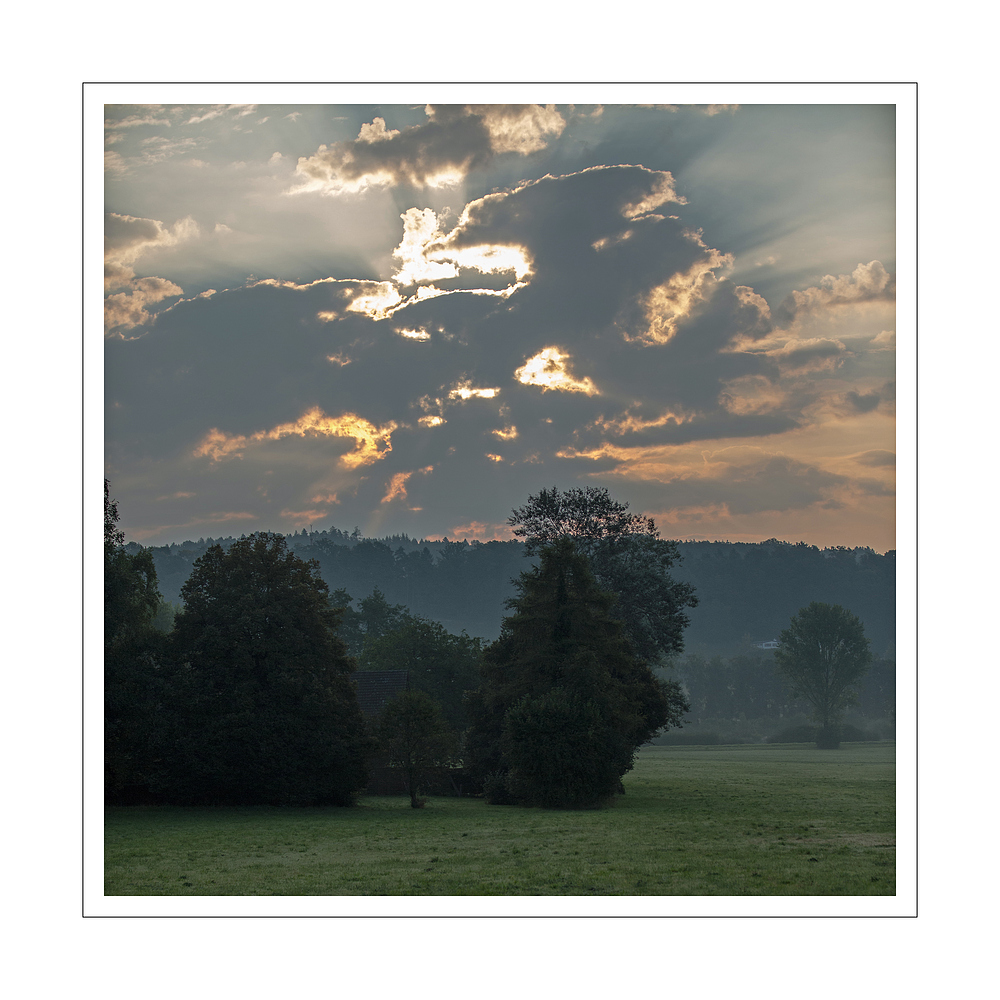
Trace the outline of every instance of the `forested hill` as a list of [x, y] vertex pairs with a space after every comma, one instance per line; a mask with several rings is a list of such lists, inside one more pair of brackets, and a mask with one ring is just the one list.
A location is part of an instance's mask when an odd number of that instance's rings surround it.
[[[685, 634], [686, 651], [708, 654], [735, 655], [751, 643], [775, 638], [799, 609], [813, 600], [843, 606], [862, 619], [875, 656], [895, 657], [895, 553], [879, 554], [868, 548], [819, 548], [772, 540], [760, 543], [678, 542], [682, 560], [672, 571], [676, 579], [694, 584], [700, 605], [689, 611], [691, 623]], [[390, 603], [405, 605], [412, 613], [441, 623], [452, 633], [465, 632], [491, 640], [498, 637], [505, 599], [514, 594], [512, 579], [529, 566], [521, 541], [463, 542], [414, 540], [404, 536], [370, 539], [333, 530], [287, 535], [288, 544], [301, 558], [317, 560], [331, 592], [343, 588], [357, 601], [379, 588]], [[179, 604], [180, 590], [195, 560], [216, 542], [226, 547], [235, 539], [206, 539], [150, 548], [164, 599]]]

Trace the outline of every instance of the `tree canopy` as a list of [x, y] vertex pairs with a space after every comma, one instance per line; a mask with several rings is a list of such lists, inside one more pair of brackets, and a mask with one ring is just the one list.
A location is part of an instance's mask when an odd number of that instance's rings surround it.
[[184, 607], [175, 620], [172, 641], [175, 674], [172, 687], [178, 725], [172, 737], [171, 764], [160, 780], [165, 792], [173, 801], [290, 804], [348, 804], [367, 781], [365, 758], [369, 748], [350, 675], [354, 665], [337, 633], [340, 616], [316, 567], [289, 552], [283, 536], [257, 532], [234, 543], [227, 551], [214, 545], [197, 562], [182, 592]]
[[855, 615], [841, 606], [812, 602], [792, 618], [788, 628], [780, 633], [780, 647], [775, 652], [775, 664], [795, 693], [807, 699], [813, 707], [815, 720], [821, 727], [816, 745], [827, 748], [836, 748], [839, 744], [837, 727], [844, 709], [855, 701], [857, 684], [867, 671], [873, 659], [862, 623]]
[[408, 670], [410, 687], [428, 695], [439, 704], [449, 724], [460, 730], [465, 728], [467, 723], [464, 704], [464, 694], [478, 685], [482, 641], [464, 634], [454, 636], [438, 623], [408, 615], [406, 621], [394, 630], [366, 642], [359, 660], [359, 670]]
[[514, 510], [508, 520], [516, 537], [524, 539], [528, 556], [559, 539], [570, 539], [580, 553], [587, 557], [600, 587], [616, 596], [615, 615], [621, 620], [635, 653], [648, 662], [670, 657], [683, 650], [683, 633], [689, 621], [684, 609], [698, 604], [692, 585], [674, 580], [669, 571], [680, 558], [675, 542], [661, 539], [652, 518], [628, 512], [628, 504], [614, 500], [606, 488], [571, 489], [562, 493], [555, 487], [530, 497], [524, 506]]
[[104, 708], [105, 794], [108, 802], [125, 799], [147, 783], [151, 756], [151, 740], [158, 696], [157, 662], [162, 651], [162, 634], [154, 628], [162, 602], [151, 554], [145, 548], [132, 555], [124, 548], [124, 534], [117, 526], [119, 515], [117, 501], [109, 498], [109, 481], [104, 479]]
[[483, 782], [489, 801], [577, 808], [598, 806], [617, 791], [622, 775], [632, 768], [636, 749], [667, 724], [679, 724], [688, 706], [678, 685], [659, 682], [646, 664], [636, 657], [619, 621], [611, 614], [615, 598], [599, 589], [586, 559], [565, 537], [540, 550], [540, 565], [522, 574], [518, 584], [519, 595], [509, 603], [514, 613], [504, 620], [501, 636], [483, 655], [481, 687], [467, 699], [473, 723], [467, 739], [466, 762], [470, 771]]

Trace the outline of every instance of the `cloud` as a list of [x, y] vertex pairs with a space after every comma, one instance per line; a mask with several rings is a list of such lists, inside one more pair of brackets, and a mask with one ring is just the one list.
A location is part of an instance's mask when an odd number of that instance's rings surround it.
[[867, 413], [880, 409], [890, 412], [894, 412], [895, 406], [895, 381], [889, 381], [881, 386], [865, 392], [850, 390], [844, 394], [844, 400], [850, 412]]
[[134, 266], [139, 257], [151, 249], [173, 245], [196, 236], [198, 232], [197, 224], [190, 217], [180, 220], [171, 228], [156, 220], [106, 212], [104, 246], [104, 283], [106, 292], [123, 289], [105, 297], [105, 331], [126, 330], [148, 323], [152, 316], [146, 307], [183, 293], [182, 288], [173, 282], [159, 277], [135, 278]]
[[119, 292], [106, 297], [104, 303], [105, 327], [106, 331], [131, 329], [145, 324], [153, 317], [146, 307], [170, 298], [179, 296], [184, 292], [179, 286], [165, 279], [150, 277], [129, 281], [129, 292]]
[[260, 442], [277, 441], [289, 436], [310, 437], [331, 437], [353, 439], [355, 444], [354, 450], [339, 456], [344, 467], [351, 469], [377, 461], [392, 450], [391, 434], [397, 427], [392, 423], [380, 428], [353, 413], [347, 413], [337, 417], [330, 417], [317, 407], [313, 407], [296, 420], [279, 425], [269, 430], [246, 435], [228, 435], [216, 428], [212, 428], [194, 450], [193, 454], [195, 458], [207, 457], [216, 462], [232, 457], [241, 457], [248, 448]]
[[134, 274], [132, 266], [142, 254], [154, 248], [173, 245], [198, 235], [198, 226], [190, 216], [180, 220], [170, 227], [157, 220], [124, 215], [108, 212], [105, 216], [104, 250], [106, 290], [126, 286]]
[[861, 482], [825, 469], [814, 463], [763, 447], [739, 445], [701, 451], [696, 455], [689, 449], [674, 454], [670, 462], [659, 461], [653, 453], [635, 463], [621, 466], [614, 474], [630, 481], [630, 490], [638, 497], [634, 506], [656, 511], [668, 524], [705, 514], [724, 519], [764, 513], [781, 513], [829, 504], [841, 504], [854, 493], [865, 489]]
[[769, 352], [768, 356], [777, 362], [783, 374], [802, 373], [810, 371], [832, 370], [850, 353], [842, 342], [823, 338], [807, 338], [787, 341], [782, 347]]
[[381, 501], [382, 504], [389, 503], [396, 499], [407, 500], [406, 481], [416, 474], [426, 475], [433, 471], [434, 466], [428, 466], [421, 469], [395, 473], [390, 479], [387, 490]]
[[121, 118], [105, 118], [104, 126], [106, 130], [113, 129], [133, 128], [138, 126], [157, 125], [172, 125], [169, 117], [162, 117], [159, 113], [162, 109], [162, 105], [150, 105], [148, 106], [139, 106], [140, 110]]
[[444, 121], [465, 115], [480, 116], [489, 137], [490, 147], [495, 154], [515, 152], [524, 156], [544, 149], [550, 137], [558, 137], [565, 128], [565, 121], [553, 105], [467, 105], [460, 107], [427, 105], [427, 114], [433, 121]]
[[588, 395], [598, 394], [598, 389], [588, 376], [578, 380], [569, 373], [568, 366], [569, 356], [561, 352], [558, 347], [547, 347], [533, 357], [528, 359], [523, 366], [514, 371], [515, 379], [524, 384], [538, 386], [544, 391], [582, 392]]
[[513, 153], [524, 156], [543, 149], [550, 137], [560, 135], [566, 123], [553, 106], [461, 105], [453, 106], [427, 105], [428, 122], [401, 130], [389, 128], [381, 116], [363, 125], [356, 140], [320, 146], [314, 155], [298, 158], [296, 173], [302, 180], [288, 193], [317, 192], [328, 195], [340, 195], [369, 189], [402, 185], [435, 188], [455, 186], [472, 170], [485, 168], [496, 156]]
[[780, 326], [786, 326], [802, 315], [835, 307], [875, 301], [892, 301], [895, 297], [895, 280], [877, 259], [866, 264], [860, 263], [850, 275], [826, 276], [821, 280], [820, 285], [792, 292], [775, 311], [775, 319]]
[[[214, 510], [254, 509], [262, 526], [297, 525], [333, 506], [344, 523], [426, 531], [429, 516], [439, 532], [501, 524], [511, 506], [542, 485], [588, 483], [595, 474], [667, 483], [688, 512], [726, 502], [728, 511], [777, 510], [782, 483], [792, 489], [790, 503], [845, 502], [850, 480], [789, 456], [713, 459], [709, 466], [668, 475], [670, 449], [690, 444], [746, 440], [807, 426], [820, 400], [833, 395], [845, 416], [863, 412], [847, 394], [876, 391], [873, 386], [816, 379], [849, 353], [837, 338], [776, 339], [768, 303], [752, 289], [727, 279], [730, 259], [663, 206], [684, 206], [671, 173], [620, 164], [545, 176], [471, 200], [455, 218], [418, 205], [401, 210], [389, 279], [327, 278], [309, 282], [267, 279], [173, 304], [138, 340], [109, 342], [108, 466], [152, 469], [155, 454], [169, 456], [149, 478], [150, 503], [179, 489], [195, 492]], [[109, 238], [119, 264], [181, 233], [177, 225], [120, 216]], [[411, 130], [361, 144], [386, 151]], [[450, 118], [436, 116], [426, 127], [450, 128]], [[456, 115], [467, 127], [475, 115]]]
[[187, 119], [186, 124], [197, 124], [216, 119], [228, 114], [233, 114], [237, 117], [245, 117], [256, 112], [258, 108], [258, 104], [250, 104], [240, 105], [215, 105], [203, 113], [194, 115]]
[[864, 452], [858, 455], [854, 456], [854, 461], [863, 465], [877, 467], [895, 467], [896, 463], [896, 456], [894, 452], [876, 449]]

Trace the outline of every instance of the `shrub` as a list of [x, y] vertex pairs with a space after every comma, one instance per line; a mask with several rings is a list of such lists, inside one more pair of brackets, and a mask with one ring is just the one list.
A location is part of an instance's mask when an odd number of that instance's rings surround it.
[[502, 741], [509, 768], [506, 787], [516, 799], [528, 805], [562, 808], [594, 808], [609, 800], [619, 790], [621, 777], [633, 764], [634, 750], [616, 729], [606, 723], [596, 703], [564, 688], [554, 688], [537, 698], [526, 697], [507, 713]]

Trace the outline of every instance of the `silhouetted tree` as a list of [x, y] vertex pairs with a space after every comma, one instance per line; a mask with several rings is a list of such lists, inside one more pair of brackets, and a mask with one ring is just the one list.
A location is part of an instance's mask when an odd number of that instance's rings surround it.
[[862, 622], [842, 606], [812, 602], [793, 617], [788, 628], [780, 633], [780, 646], [774, 653], [776, 666], [789, 682], [795, 694], [805, 697], [813, 707], [814, 717], [820, 728], [817, 738], [817, 747], [834, 749], [839, 746], [838, 729], [843, 710], [855, 701], [857, 683], [868, 670], [872, 657]]
[[197, 562], [182, 590], [184, 609], [176, 616], [172, 642], [175, 663], [172, 688], [175, 728], [159, 786], [172, 801], [244, 804], [350, 804], [367, 781], [366, 754], [371, 750], [349, 675], [355, 667], [337, 633], [340, 612], [331, 606], [327, 585], [318, 577], [315, 563], [306, 563], [289, 551], [281, 535], [258, 533], [236, 540], [227, 551], [213, 545]]
[[105, 795], [108, 802], [124, 801], [142, 792], [148, 784], [152, 741], [159, 697], [157, 665], [162, 645], [162, 635], [154, 627], [162, 601], [151, 554], [144, 549], [135, 554], [128, 553], [124, 546], [124, 533], [116, 526], [119, 518], [117, 501], [109, 498], [109, 482], [105, 478], [104, 613], [104, 673]]
[[648, 661], [672, 657], [683, 650], [683, 632], [689, 621], [683, 609], [698, 605], [692, 585], [674, 580], [669, 571], [680, 558], [675, 542], [661, 539], [652, 518], [627, 512], [629, 505], [612, 499], [607, 489], [592, 487], [561, 492], [555, 487], [530, 497], [524, 507], [514, 509], [508, 520], [516, 537], [525, 539], [525, 554], [530, 556], [557, 539], [570, 539], [580, 553], [587, 557], [599, 586], [617, 597], [614, 614], [622, 621], [635, 654]]
[[599, 590], [586, 558], [577, 551], [570, 539], [564, 538], [541, 550], [540, 566], [522, 574], [518, 584], [519, 595], [508, 602], [514, 613], [504, 620], [501, 636], [483, 655], [481, 688], [467, 700], [472, 723], [466, 746], [466, 765], [483, 784], [489, 801], [578, 808], [599, 806], [617, 791], [622, 775], [632, 768], [636, 749], [668, 724], [679, 724], [688, 706], [678, 685], [659, 682], [647, 665], [635, 656], [619, 621], [612, 616], [613, 596]]

